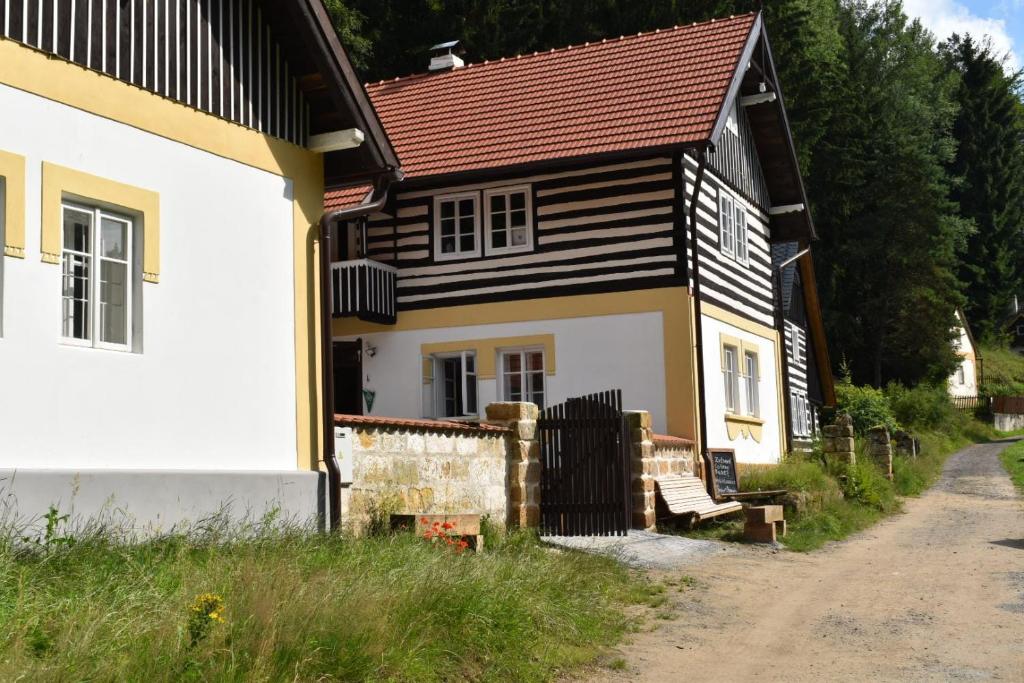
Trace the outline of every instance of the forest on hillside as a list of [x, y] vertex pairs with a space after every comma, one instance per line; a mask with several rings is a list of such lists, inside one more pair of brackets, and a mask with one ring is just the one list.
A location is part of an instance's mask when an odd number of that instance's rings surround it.
[[[822, 303], [833, 361], [849, 368], [855, 381], [880, 386], [893, 380], [908, 384], [942, 380], [956, 362], [950, 345], [954, 309], [963, 305], [976, 337], [996, 346], [1014, 293], [1024, 295], [1024, 104], [1021, 72], [1007, 73], [1004, 55], [996, 54], [982, 36], [935, 36], [905, 16], [900, 0], [771, 0], [762, 7], [820, 241], [813, 246]], [[424, 71], [431, 44], [459, 38], [467, 50], [467, 61], [481, 61], [760, 9], [760, 0], [336, 0], [326, 0], [338, 30], [361, 76], [368, 81]]]

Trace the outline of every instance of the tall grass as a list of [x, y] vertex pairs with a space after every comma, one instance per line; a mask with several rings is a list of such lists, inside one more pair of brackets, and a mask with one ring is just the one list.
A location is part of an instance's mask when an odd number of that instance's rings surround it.
[[1024, 440], [1005, 449], [1001, 455], [1001, 461], [1013, 482], [1024, 495]]
[[[66, 546], [29, 550], [9, 542], [0, 549], [0, 680], [179, 681], [359, 681], [546, 680], [559, 670], [590, 659], [604, 646], [618, 639], [626, 626], [622, 606], [645, 598], [640, 580], [610, 559], [541, 548], [528, 534], [512, 535], [488, 552], [456, 554], [409, 535], [358, 539], [322, 536], [295, 530], [234, 539], [171, 537], [139, 545], [118, 545], [98, 535]], [[202, 625], [202, 637], [193, 644], [190, 606], [198, 596], [209, 592], [223, 600], [223, 609]]]

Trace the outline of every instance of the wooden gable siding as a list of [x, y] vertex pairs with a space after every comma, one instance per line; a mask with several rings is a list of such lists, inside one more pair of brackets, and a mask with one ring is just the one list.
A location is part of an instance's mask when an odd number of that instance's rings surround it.
[[738, 120], [737, 124], [738, 134], [726, 128], [723, 132], [715, 151], [708, 155], [708, 166], [720, 178], [763, 211], [770, 209], [770, 198], [758, 155], [744, 107], [737, 106]]
[[[697, 207], [698, 251], [701, 273], [701, 299], [752, 321], [775, 328], [769, 222], [767, 214], [747, 200], [749, 265], [742, 264], [721, 253], [718, 211], [720, 192], [736, 193], [711, 170], [706, 170]], [[686, 191], [686, 209], [689, 213], [692, 189], [696, 180], [697, 162], [691, 155], [684, 155]]]
[[[389, 213], [371, 216], [368, 226], [368, 257], [398, 267], [398, 310], [587, 293], [685, 285], [685, 269], [678, 254], [682, 247], [679, 233], [675, 229], [676, 186], [671, 159], [657, 158], [477, 184], [397, 193]], [[483, 257], [437, 262], [433, 258], [434, 197], [458, 192], [475, 191], [482, 195], [484, 189], [527, 185], [531, 185], [534, 217], [534, 248], [531, 252], [488, 256], [485, 247]], [[481, 239], [485, 237], [481, 216]]]
[[275, 38], [273, 28], [264, 21], [260, 0], [59, 0], [0, 0], [0, 30], [3, 36], [245, 126], [304, 146], [307, 138], [309, 108]]

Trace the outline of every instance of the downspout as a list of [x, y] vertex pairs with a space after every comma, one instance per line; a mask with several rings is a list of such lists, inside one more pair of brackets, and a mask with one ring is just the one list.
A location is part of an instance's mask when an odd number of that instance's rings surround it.
[[320, 308], [322, 421], [321, 458], [327, 469], [329, 506], [329, 530], [336, 531], [341, 527], [341, 469], [336, 457], [334, 435], [334, 387], [332, 317], [333, 305], [333, 288], [331, 284], [331, 226], [336, 222], [366, 215], [380, 210], [387, 201], [389, 186], [396, 179], [392, 176], [383, 176], [376, 182], [370, 200], [362, 204], [324, 213], [319, 224]]
[[[710, 465], [708, 459], [706, 401], [706, 385], [703, 352], [703, 336], [700, 277], [698, 229], [697, 231], [697, 207], [706, 168], [707, 145], [698, 150], [698, 167], [690, 203], [689, 217], [691, 232], [691, 267], [693, 282], [695, 345], [698, 397], [698, 425], [697, 442], [700, 448], [702, 460]], [[710, 483], [710, 472], [706, 482]]]

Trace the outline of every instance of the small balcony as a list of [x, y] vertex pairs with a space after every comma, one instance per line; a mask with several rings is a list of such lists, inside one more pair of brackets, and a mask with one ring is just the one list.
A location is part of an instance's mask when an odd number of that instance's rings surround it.
[[333, 306], [332, 317], [356, 317], [361, 320], [384, 324], [394, 324], [396, 320], [396, 297], [397, 271], [394, 267], [368, 259], [333, 262], [331, 276]]

